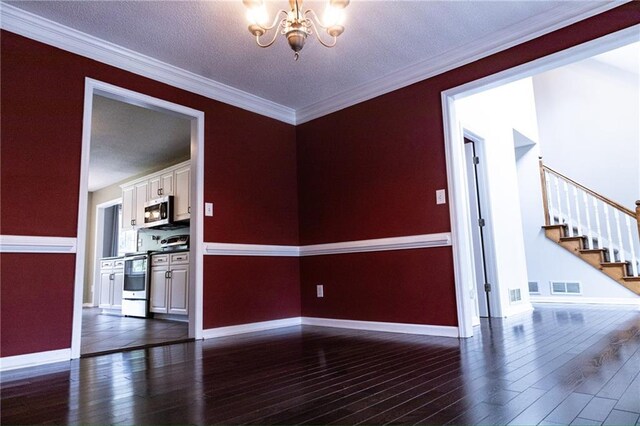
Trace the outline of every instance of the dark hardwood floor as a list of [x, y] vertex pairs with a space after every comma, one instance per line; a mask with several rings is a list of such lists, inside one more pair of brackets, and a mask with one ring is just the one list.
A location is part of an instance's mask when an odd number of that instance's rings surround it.
[[6, 372], [1, 375], [1, 420], [3, 425], [44, 423], [65, 424], [395, 424], [449, 424], [638, 425], [640, 414], [640, 310], [628, 307], [559, 306], [539, 305], [534, 312], [503, 320], [484, 320], [473, 338], [466, 340], [303, 326], [86, 358], [70, 362]]

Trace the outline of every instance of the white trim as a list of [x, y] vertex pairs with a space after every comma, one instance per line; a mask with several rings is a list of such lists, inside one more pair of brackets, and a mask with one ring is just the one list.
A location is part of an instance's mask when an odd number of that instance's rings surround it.
[[0, 3], [0, 25], [4, 29], [24, 36], [188, 91], [291, 124], [300, 124], [429, 78], [522, 43], [621, 5], [624, 2], [612, 1], [603, 4], [598, 2], [573, 2], [572, 8], [561, 13], [554, 9], [502, 30], [435, 57], [414, 64], [334, 96], [296, 110], [201, 76], [60, 24], [5, 3]]
[[171, 85], [175, 87], [290, 124], [295, 124], [295, 110], [249, 93], [201, 76], [194, 73], [169, 64], [52, 21], [3, 2], [0, 7], [0, 25], [4, 29], [21, 35], [112, 66]]
[[531, 296], [530, 299], [532, 303], [544, 303], [567, 304], [586, 304], [609, 305], [633, 305], [640, 306], [640, 296], [636, 298], [616, 298], [594, 297], [558, 296], [553, 297], [551, 296]]
[[104, 239], [104, 223], [105, 209], [122, 203], [122, 197], [116, 199], [97, 204], [94, 219], [95, 230], [94, 235], [94, 264], [91, 287], [92, 295], [92, 305], [97, 306], [99, 305], [99, 290], [101, 272], [99, 267], [102, 256], [102, 251]]
[[296, 110], [296, 124], [301, 124], [348, 107], [427, 79], [462, 66], [554, 31], [621, 5], [621, 2], [592, 3], [588, 2], [574, 2], [571, 9], [560, 13], [554, 9], [521, 22], [500, 31], [478, 39], [429, 59], [415, 63], [385, 76], [340, 93], [334, 96]]
[[83, 303], [83, 308], [92, 308], [98, 306], [91, 303]]
[[368, 252], [426, 248], [451, 246], [451, 233], [440, 233], [362, 240], [301, 246], [283, 245], [266, 245], [250, 244], [218, 243], [210, 242], [204, 243], [204, 250], [206, 255], [251, 256], [278, 256], [291, 257]]
[[442, 247], [451, 245], [451, 235], [449, 232], [441, 233], [427, 234], [397, 237], [374, 239], [343, 242], [300, 246], [300, 256], [309, 256], [333, 254], [354, 253], [410, 249], [414, 249], [434, 247]]
[[203, 330], [203, 338], [207, 339], [228, 336], [247, 333], [267, 330], [292, 326], [301, 325], [301, 317], [292, 317], [283, 319], [251, 323], [238, 325], [221, 327]]
[[76, 253], [77, 247], [77, 242], [76, 238], [68, 237], [26, 236], [5, 235], [0, 235], [0, 253]]
[[462, 135], [456, 116], [454, 101], [458, 99], [539, 73], [596, 55], [640, 40], [640, 24], [573, 47], [468, 83], [443, 91], [441, 95], [443, 116], [445, 152], [450, 203], [450, 212], [457, 308], [461, 337], [469, 337], [473, 335], [472, 317], [473, 307], [465, 285], [473, 279], [473, 253], [470, 246], [471, 236], [469, 213], [466, 207], [467, 191]]
[[69, 348], [63, 349], [12, 356], [0, 358], [0, 371], [6, 371], [21, 368], [36, 366], [58, 362], [69, 361], [71, 360], [71, 351]]
[[503, 310], [506, 311], [505, 318], [524, 313], [530, 312], [534, 310], [533, 306], [529, 303], [523, 302], [525, 303], [519, 302], [516, 304], [510, 305]]
[[86, 232], [88, 194], [88, 177], [93, 101], [94, 94], [183, 117], [191, 121], [191, 152], [192, 182], [191, 193], [193, 209], [191, 215], [191, 238], [193, 242], [190, 259], [192, 271], [189, 286], [190, 301], [189, 318], [189, 337], [199, 339], [202, 335], [203, 260], [201, 247], [203, 246], [203, 224], [202, 219], [204, 176], [203, 170], [204, 160], [204, 112], [119, 87], [89, 78], [85, 78], [81, 166], [79, 189], [76, 265], [75, 271], [71, 358], [80, 358], [84, 277], [86, 242]]
[[412, 334], [436, 336], [459, 338], [458, 327], [451, 326], [429, 325], [402, 323], [349, 320], [307, 317], [302, 317], [302, 324], [305, 325], [342, 328], [362, 330]]
[[299, 256], [299, 246], [275, 245], [241, 244], [229, 243], [216, 243], [208, 242], [204, 244], [204, 251], [206, 255], [235, 256], [274, 256], [295, 257]]

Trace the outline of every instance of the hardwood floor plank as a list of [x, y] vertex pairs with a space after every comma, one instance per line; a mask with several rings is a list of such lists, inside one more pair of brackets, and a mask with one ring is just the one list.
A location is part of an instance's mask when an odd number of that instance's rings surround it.
[[1, 424], [408, 424], [622, 424], [636, 424], [640, 416], [640, 312], [629, 307], [539, 305], [533, 312], [506, 319], [482, 320], [472, 339], [460, 339], [305, 326], [298, 326], [203, 341], [143, 349], [0, 373]]

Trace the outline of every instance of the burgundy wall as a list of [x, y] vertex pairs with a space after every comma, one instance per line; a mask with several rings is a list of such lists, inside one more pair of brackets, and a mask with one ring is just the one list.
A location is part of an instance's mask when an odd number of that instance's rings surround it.
[[75, 254], [25, 254], [5, 253], [0, 255], [0, 277], [1, 285], [0, 292], [1, 302], [0, 317], [1, 327], [0, 356], [3, 357], [47, 350], [70, 348], [73, 301], [73, 289]]
[[294, 317], [300, 316], [300, 282], [285, 278], [299, 275], [299, 258], [287, 257], [237, 256], [207, 256], [204, 268], [204, 275], [216, 278], [209, 283], [205, 283], [204, 294], [204, 304], [206, 308], [203, 320], [205, 329], [216, 327]]
[[[453, 285], [440, 286], [440, 282], [453, 283], [452, 253], [450, 247], [422, 249], [303, 257], [301, 261], [301, 281], [309, 285], [302, 286], [302, 315], [309, 317], [324, 317], [338, 319], [426, 324], [433, 325], [457, 325], [456, 316], [451, 317], [449, 310], [451, 305], [455, 306], [455, 290]], [[316, 284], [324, 284], [324, 298], [316, 298]], [[407, 283], [419, 283], [422, 285], [407, 285]]]
[[[85, 76], [199, 110], [205, 112], [205, 200], [214, 203], [214, 216], [205, 218], [204, 241], [264, 244], [298, 244], [297, 192], [295, 130], [292, 126], [160, 83], [133, 74], [8, 32], [1, 33], [1, 121], [2, 131], [0, 183], [0, 234], [76, 237]], [[58, 256], [24, 254], [3, 256], [0, 344], [3, 356], [59, 349], [70, 347], [74, 274], [74, 256], [57, 265]], [[265, 258], [260, 266], [269, 276], [254, 273], [251, 280], [234, 279], [232, 285], [224, 280], [234, 275], [224, 268], [242, 269], [208, 255], [205, 259], [205, 286], [208, 298], [204, 305], [206, 327], [250, 322], [256, 317], [263, 319], [281, 318], [281, 313], [266, 309], [254, 312], [255, 307], [273, 300], [275, 287], [279, 291], [278, 306], [284, 312], [300, 312], [298, 269], [282, 267], [279, 258]], [[243, 300], [243, 304], [227, 305], [214, 302], [219, 292], [219, 300]], [[39, 302], [44, 295], [55, 295], [45, 311]], [[9, 274], [22, 269], [43, 270], [42, 274]], [[252, 258], [247, 260], [247, 270], [258, 271]], [[48, 278], [52, 270], [56, 271], [55, 282]]]
[[[640, 22], [640, 2], [632, 2], [595, 17], [435, 77], [298, 126], [295, 131], [298, 147], [300, 238], [302, 244], [311, 244], [450, 231], [448, 206], [435, 205], [435, 189], [447, 188], [441, 95], [443, 91], [516, 66], [627, 27]], [[450, 249], [423, 249], [417, 259], [414, 251], [366, 253], [355, 256], [322, 256], [306, 258], [301, 262], [302, 314], [318, 317], [450, 325], [457, 325], [455, 298], [450, 296], [454, 286]], [[421, 273], [416, 261], [439, 267], [439, 274]], [[325, 284], [325, 298], [315, 298], [316, 284]], [[407, 304], [408, 310], [397, 309], [402, 300]], [[420, 299], [422, 307], [413, 305], [413, 297]], [[405, 268], [412, 273], [399, 273]]]

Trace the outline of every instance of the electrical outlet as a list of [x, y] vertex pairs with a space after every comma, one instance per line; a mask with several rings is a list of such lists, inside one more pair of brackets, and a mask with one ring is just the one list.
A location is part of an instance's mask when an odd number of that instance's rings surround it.
[[446, 200], [445, 189], [440, 189], [436, 191], [436, 203], [439, 204], [445, 204], [446, 202]]
[[205, 203], [205, 216], [213, 216], [213, 203]]
[[324, 296], [324, 294], [323, 285], [317, 285], [316, 287], [317, 293], [317, 297], [319, 298], [323, 298]]

